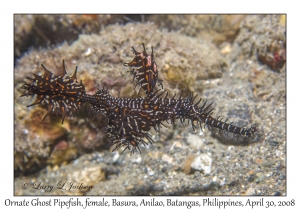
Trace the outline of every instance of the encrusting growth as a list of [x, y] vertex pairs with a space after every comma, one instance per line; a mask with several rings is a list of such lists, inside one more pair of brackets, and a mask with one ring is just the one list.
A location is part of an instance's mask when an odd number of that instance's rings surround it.
[[[48, 111], [44, 119], [53, 112], [61, 113], [63, 122], [66, 115], [73, 114], [82, 108], [84, 103], [89, 103], [95, 112], [105, 115], [108, 119], [108, 123], [105, 130], [111, 138], [111, 145], [115, 146], [114, 151], [123, 148], [123, 152], [127, 149], [132, 153], [140, 150], [140, 144], [146, 145], [154, 142], [149, 131], [153, 127], [158, 133], [164, 121], [174, 123], [176, 119], [180, 119], [182, 124], [186, 119], [190, 121], [194, 130], [198, 124], [202, 130], [202, 125], [212, 128], [231, 133], [235, 135], [250, 138], [259, 131], [256, 126], [245, 128], [238, 127], [221, 119], [212, 117], [213, 112], [212, 103], [207, 105], [206, 102], [200, 105], [202, 98], [195, 102], [197, 95], [184, 98], [180, 95], [178, 99], [175, 99], [175, 94], [172, 98], [168, 98], [168, 92], [162, 91], [163, 87], [162, 82], [158, 77], [158, 70], [156, 62], [154, 60], [153, 47], [150, 56], [146, 51], [143, 43], [143, 52], [138, 52], [132, 47], [133, 52], [135, 56], [131, 62], [125, 62], [123, 66], [127, 67], [133, 76], [133, 81], [145, 91], [146, 96], [137, 98], [118, 98], [111, 96], [107, 89], [99, 89], [92, 95], [86, 94], [84, 86], [82, 82], [78, 83], [76, 78], [77, 66], [74, 73], [70, 78], [66, 73], [64, 61], [63, 62], [63, 71], [58, 75], [54, 75], [42, 65], [44, 71], [44, 75], [40, 76], [33, 74], [34, 78], [26, 77], [32, 82], [23, 84], [22, 88], [28, 91], [21, 96], [37, 95], [34, 103], [28, 106], [44, 103], [48, 105]], [[162, 89], [155, 90], [157, 82]]]

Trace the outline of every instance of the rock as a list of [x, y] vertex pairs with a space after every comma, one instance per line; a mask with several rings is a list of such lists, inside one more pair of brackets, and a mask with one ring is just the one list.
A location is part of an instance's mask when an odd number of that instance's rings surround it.
[[256, 195], [256, 190], [255, 189], [250, 187], [250, 188], [247, 189], [244, 195], [249, 195], [247, 196], [252, 195]]
[[212, 160], [211, 159], [207, 154], [202, 154], [198, 156], [197, 156], [191, 164], [191, 167], [196, 170], [203, 171], [204, 173], [204, 175], [209, 175], [211, 171]]
[[193, 134], [189, 134], [187, 140], [187, 141], [191, 148], [198, 150], [200, 149], [203, 143], [202, 139], [198, 136]]

